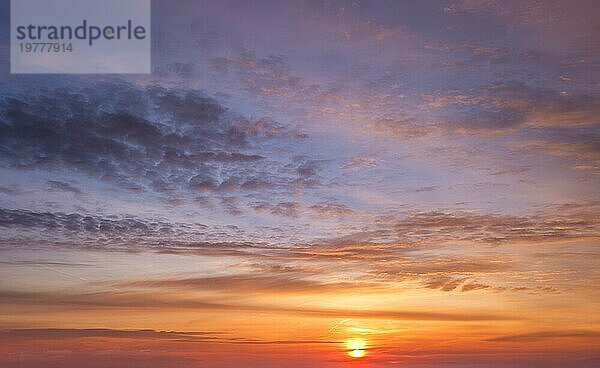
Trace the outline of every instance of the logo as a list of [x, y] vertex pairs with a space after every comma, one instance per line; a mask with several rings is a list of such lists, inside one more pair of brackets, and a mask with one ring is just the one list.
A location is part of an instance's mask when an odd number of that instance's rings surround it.
[[12, 0], [11, 5], [11, 73], [151, 73], [151, 63], [150, 0]]

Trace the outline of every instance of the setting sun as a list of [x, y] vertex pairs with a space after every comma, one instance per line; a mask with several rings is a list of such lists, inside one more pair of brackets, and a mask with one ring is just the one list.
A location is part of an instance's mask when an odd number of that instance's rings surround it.
[[364, 357], [366, 353], [365, 350], [357, 349], [358, 350], [353, 350], [348, 352], [348, 355], [353, 358], [360, 358]]
[[366, 355], [366, 351], [365, 350], [367, 346], [367, 344], [366, 340], [359, 338], [352, 338], [354, 339], [347, 340], [345, 344], [347, 349], [348, 349], [348, 355], [353, 358], [361, 358], [365, 356]]

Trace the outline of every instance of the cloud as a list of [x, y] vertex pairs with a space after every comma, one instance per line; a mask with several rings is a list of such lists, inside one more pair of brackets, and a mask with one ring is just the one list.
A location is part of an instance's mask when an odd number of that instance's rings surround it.
[[343, 170], [356, 170], [365, 168], [369, 168], [377, 166], [378, 162], [376, 158], [370, 157], [354, 157], [347, 161], [342, 167]]
[[460, 242], [477, 242], [481, 244], [515, 244], [531, 242], [588, 239], [596, 239], [598, 232], [598, 224], [593, 214], [596, 205], [592, 203], [587, 206], [575, 208], [568, 212], [557, 211], [558, 206], [549, 206], [542, 210], [520, 215], [511, 215], [496, 213], [478, 213], [470, 211], [452, 210], [443, 210], [424, 212], [407, 212], [384, 216], [377, 216], [373, 226], [356, 232], [350, 232], [336, 239], [331, 239], [330, 243], [340, 245], [376, 243], [394, 245], [403, 245], [400, 250], [405, 247], [445, 245]]
[[[517, 263], [511, 259], [498, 260], [494, 257], [473, 256], [466, 259], [460, 258], [438, 257], [421, 255], [412, 257], [407, 255], [392, 257], [388, 255], [383, 257], [379, 264], [371, 268], [369, 275], [377, 280], [393, 282], [417, 281], [426, 288], [447, 291], [452, 291], [462, 286], [464, 292], [476, 284], [473, 277], [501, 274], [515, 269]], [[414, 248], [412, 252], [418, 252]]]
[[8, 265], [13, 266], [49, 266], [70, 267], [97, 267], [91, 263], [84, 263], [62, 262], [49, 261], [35, 260], [16, 260], [14, 261], [0, 261], [0, 264]]
[[468, 283], [463, 285], [461, 289], [461, 291], [466, 292], [476, 290], [483, 290], [488, 289], [491, 287], [489, 285], [481, 284], [483, 283], [474, 282], [470, 282]]
[[[364, 265], [363, 271], [386, 280], [401, 280], [441, 273], [465, 276], [475, 273], [492, 273], [504, 270], [511, 266], [511, 259], [497, 260], [476, 256], [461, 259], [453, 257], [418, 257], [419, 253], [459, 244], [476, 244], [500, 246], [516, 246], [533, 243], [584, 240], [595, 240], [599, 229], [591, 207], [572, 206], [559, 211], [551, 209], [523, 216], [444, 211], [416, 213], [381, 218], [362, 230], [338, 237], [290, 244], [275, 235], [257, 238], [236, 227], [168, 221], [162, 218], [146, 218], [129, 215], [93, 215], [77, 213], [43, 212], [24, 210], [0, 209], [0, 228], [4, 228], [0, 243], [2, 247], [12, 248], [14, 243], [13, 233], [19, 232], [20, 241], [29, 241], [41, 247], [88, 248], [129, 251], [143, 251], [221, 257], [237, 257], [248, 261], [269, 260], [280, 262], [338, 262], [343, 259], [347, 264], [377, 264], [377, 268]], [[254, 205], [254, 210], [293, 219], [310, 212], [317, 218], [346, 218], [354, 216], [355, 212], [342, 205], [327, 204], [302, 207], [296, 202], [271, 204], [260, 202]], [[236, 197], [223, 197], [223, 206], [235, 216], [242, 215], [246, 206]]]
[[60, 191], [72, 193], [76, 195], [82, 195], [83, 193], [80, 189], [68, 183], [60, 181], [52, 180], [48, 180], [47, 182], [49, 190], [54, 191]]
[[433, 289], [439, 289], [443, 291], [452, 291], [456, 289], [463, 281], [462, 279], [446, 278], [439, 278], [431, 280], [424, 285], [426, 288]]
[[539, 341], [568, 338], [584, 339], [586, 340], [600, 338], [600, 331], [582, 330], [556, 330], [554, 331], [543, 331], [521, 334], [503, 336], [490, 339], [488, 341], [505, 342], [524, 342]]
[[52, 293], [42, 293], [0, 290], [0, 300], [7, 305], [20, 305], [68, 308], [87, 308], [92, 309], [115, 308], [137, 308], [144, 309], [155, 308], [163, 310], [170, 308], [180, 309], [184, 308], [198, 311], [210, 310], [246, 312], [268, 312], [280, 314], [290, 314], [296, 316], [309, 316], [319, 318], [353, 318], [383, 320], [447, 321], [481, 321], [506, 320], [511, 318], [502, 315], [479, 313], [452, 313], [425, 311], [401, 310], [363, 310], [348, 308], [331, 309], [327, 308], [295, 307], [226, 303], [222, 303], [196, 298], [192, 299], [183, 297], [179, 294], [166, 293], [126, 291], [122, 290], [118, 292], [100, 292], [83, 294], [65, 293], [60, 294]]
[[547, 131], [545, 135], [538, 138], [528, 138], [508, 142], [507, 145], [511, 150], [524, 153], [535, 156], [544, 155], [551, 156], [564, 159], [571, 163], [573, 169], [583, 171], [598, 172], [600, 168], [600, 147], [598, 143], [598, 134], [591, 128], [586, 130], [571, 132], [557, 131], [549, 132]]
[[298, 156], [293, 159], [294, 162], [289, 165], [295, 170], [297, 177], [294, 181], [294, 185], [298, 188], [303, 188], [312, 187], [316, 186], [320, 184], [322, 179], [319, 174], [320, 169], [321, 169], [325, 162], [321, 160], [312, 159], [304, 156]]
[[[168, 331], [148, 329], [74, 328], [21, 328], [0, 330], [0, 338], [3, 348], [3, 352], [0, 363], [4, 367], [16, 367], [24, 365], [31, 367], [39, 367], [56, 366], [74, 368], [83, 366], [100, 368], [106, 366], [123, 368], [130, 367], [193, 367], [208, 364], [218, 366], [223, 360], [210, 358], [204, 352], [214, 349], [222, 353], [229, 352], [234, 355], [251, 351], [256, 352], [262, 345], [267, 349], [285, 345], [288, 349], [295, 345], [305, 348], [311, 345], [333, 345], [341, 342], [325, 338], [320, 339], [274, 340], [246, 337], [218, 331]], [[248, 346], [247, 350], [242, 346]]]
[[243, 212], [240, 208], [241, 203], [241, 199], [239, 197], [233, 196], [226, 196], [228, 197], [223, 197], [221, 198], [221, 202], [226, 212], [233, 216], [238, 216], [243, 214]]
[[22, 192], [16, 188], [4, 186], [0, 186], [0, 193], [1, 193], [5, 195], [18, 195], [22, 194]]
[[[37, 212], [25, 210], [20, 210], [0, 209], [0, 227], [35, 228], [43, 230], [50, 230], [79, 233], [119, 235], [129, 236], [142, 235], [150, 236], [167, 235], [173, 233], [175, 226], [163, 221], [148, 221], [133, 217], [117, 219], [113, 218], [108, 218], [95, 215], [83, 215], [75, 213], [69, 214], [63, 213]], [[202, 228], [202, 224], [197, 227]]]
[[415, 192], [419, 193], [426, 192], [430, 192], [434, 191], [439, 188], [436, 186], [424, 186], [426, 187], [421, 187], [414, 190]]
[[223, 333], [215, 332], [193, 331], [188, 332], [166, 331], [157, 331], [148, 329], [140, 330], [125, 330], [101, 328], [83, 328], [79, 329], [57, 328], [36, 328], [32, 329], [18, 329], [0, 330], [0, 338], [4, 338], [34, 340], [42, 340], [49, 339], [53, 340], [62, 339], [99, 338], [138, 339], [179, 340], [199, 341], [215, 339]]
[[[0, 234], [0, 248], [12, 248], [16, 245], [12, 234], [18, 233], [21, 240], [33, 243], [39, 248], [53, 248], [58, 247], [71, 249], [76, 248], [84, 249], [91, 248], [108, 250], [137, 251], [150, 251], [169, 247], [184, 249], [198, 246], [208, 239], [214, 240], [222, 237], [231, 240], [235, 238], [234, 231], [225, 227], [209, 227], [200, 223], [171, 222], [161, 218], [143, 218], [131, 215], [109, 215], [105, 216], [83, 213], [41, 212], [25, 210], [0, 209], [0, 229], [4, 229]], [[186, 243], [185, 248], [181, 243]]]
[[476, 240], [490, 243], [532, 240], [530, 241], [577, 238], [589, 236], [594, 237], [597, 232], [597, 222], [588, 214], [584, 212], [565, 216], [542, 213], [532, 214], [528, 216], [520, 216], [489, 214], [483, 215], [468, 213], [426, 212], [412, 214], [398, 222], [393, 228], [398, 234], [408, 238], [427, 236], [431, 239], [458, 240]]
[[[467, 277], [457, 277], [435, 276], [431, 278], [423, 280], [423, 285], [425, 288], [449, 292], [454, 291], [467, 292], [479, 290], [485, 290], [495, 292], [525, 292], [531, 294], [557, 294], [561, 292], [557, 289], [552, 287], [546, 286], [526, 287], [528, 286], [496, 286], [476, 281]], [[447, 272], [451, 274], [472, 274], [474, 273], [459, 268]], [[481, 270], [476, 273], [483, 274], [489, 274], [497, 271], [493, 270], [488, 272]]]
[[[56, 174], [67, 171], [82, 173], [89, 177], [139, 192], [150, 191], [172, 198], [200, 191], [221, 192], [261, 192], [277, 187], [283, 188], [299, 184], [315, 186], [318, 182], [318, 163], [307, 158], [285, 169], [285, 163], [267, 159], [257, 143], [272, 140], [294, 140], [298, 138], [287, 128], [267, 117], [251, 120], [232, 112], [215, 100], [197, 91], [170, 89], [155, 86], [141, 87], [122, 81], [112, 80], [95, 82], [92, 88], [83, 81], [79, 84], [68, 81], [57, 82], [57, 87], [30, 88], [26, 86], [6, 88], [0, 98], [0, 165], [9, 168], [52, 171]], [[78, 193], [78, 189], [65, 181], [52, 180], [47, 182], [51, 189]]]
[[217, 57], [210, 60], [211, 69], [223, 76], [227, 76], [230, 74], [239, 79], [244, 89], [251, 94], [265, 96], [285, 96], [297, 98], [303, 94], [307, 88], [301, 78], [290, 73], [285, 57], [281, 55], [271, 55], [263, 57], [258, 57], [253, 53], [247, 50], [238, 50], [237, 56], [231, 57]]
[[204, 342], [220, 344], [230, 344], [241, 345], [250, 344], [255, 345], [262, 344], [266, 345], [323, 344], [338, 344], [338, 341], [322, 340], [264, 340], [248, 338], [234, 337], [228, 337], [228, 333], [216, 331], [159, 331], [150, 329], [136, 330], [111, 329], [107, 328], [32, 328], [28, 329], [10, 329], [0, 330], [0, 338], [8, 338], [14, 340], [18, 340], [23, 339], [28, 341], [35, 340], [64, 340], [69, 339], [92, 338], [124, 339], [133, 340], [151, 340], [177, 342]]
[[569, 94], [565, 95], [557, 91], [546, 88], [535, 88], [521, 82], [506, 81], [464, 90], [447, 90], [424, 94], [423, 99], [428, 107], [441, 113], [440, 117], [446, 124], [442, 128], [461, 130], [469, 133], [502, 132], [525, 125], [544, 127], [560, 127], [571, 128], [591, 126], [598, 122], [597, 117], [600, 112], [600, 105], [597, 94], [589, 93]]
[[300, 210], [302, 209], [302, 205], [297, 202], [281, 202], [274, 205], [264, 202], [257, 204], [253, 206], [254, 210], [258, 212], [263, 212], [267, 211], [273, 215], [292, 218], [297, 218], [300, 214]]
[[499, 22], [504, 26], [507, 32], [512, 33], [519, 31], [529, 31], [530, 42], [536, 41], [557, 51], [563, 52], [567, 51], [585, 53], [595, 53], [598, 49], [590, 46], [588, 39], [597, 37], [598, 29], [598, 22], [591, 14], [599, 10], [596, 2], [587, 0], [581, 0], [568, 3], [558, 0], [545, 1], [543, 5], [534, 0], [521, 1], [517, 0], [500, 1], [496, 0], [461, 0], [446, 9], [449, 14], [473, 14], [492, 17], [490, 21]]
[[290, 272], [283, 273], [277, 272], [258, 274], [239, 274], [219, 276], [202, 277], [179, 279], [144, 280], [124, 282], [115, 286], [120, 287], [128, 287], [150, 289], [163, 289], [170, 290], [175, 289], [218, 292], [236, 294], [254, 293], [283, 295], [288, 294], [301, 294], [348, 293], [374, 291], [383, 286], [366, 282], [326, 282], [308, 279], [298, 274]]

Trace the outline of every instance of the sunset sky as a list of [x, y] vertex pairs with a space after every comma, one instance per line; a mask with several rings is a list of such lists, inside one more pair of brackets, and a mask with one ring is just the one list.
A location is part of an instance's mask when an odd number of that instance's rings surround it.
[[153, 1], [152, 6], [152, 75], [10, 75], [9, 70], [9, 1], [0, 0], [0, 367], [289, 368], [600, 367], [600, 35], [600, 1], [471, 0], [431, 1]]

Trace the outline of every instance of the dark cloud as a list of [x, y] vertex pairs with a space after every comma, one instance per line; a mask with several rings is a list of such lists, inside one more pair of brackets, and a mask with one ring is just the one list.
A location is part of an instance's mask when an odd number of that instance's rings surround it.
[[[309, 161], [299, 163], [287, 169], [274, 160], [267, 160], [259, 151], [258, 142], [273, 139], [295, 139], [288, 129], [269, 118], [250, 120], [234, 114], [213, 99], [195, 91], [185, 91], [153, 87], [140, 87], [121, 81], [98, 81], [92, 85], [58, 82], [58, 87], [7, 89], [0, 97], [0, 165], [11, 168], [51, 170], [56, 173], [65, 170], [80, 172], [97, 179], [110, 182], [125, 188], [140, 191], [150, 190], [169, 196], [177, 192], [202, 191], [228, 192], [241, 191], [263, 191], [278, 186], [315, 183], [317, 167]], [[49, 188], [77, 193], [78, 189], [65, 182], [49, 181]]]
[[[225, 225], [208, 226], [197, 222], [178, 222], [168, 221], [163, 218], [142, 217], [131, 215], [95, 215], [76, 212], [72, 213], [6, 209], [0, 209], [0, 248], [11, 248], [24, 242], [39, 248], [55, 247], [78, 248], [86, 249], [91, 248], [115, 251], [143, 251], [205, 255], [210, 256], [252, 256], [261, 257], [261, 252], [269, 242], [269, 238], [253, 241], [248, 240], [248, 234], [235, 226]], [[223, 207], [233, 215], [242, 215], [240, 199], [236, 197], [222, 197]]]
[[102, 217], [94, 215], [83, 215], [75, 213], [68, 214], [63, 213], [38, 212], [23, 210], [0, 209], [0, 227], [15, 227], [30, 228], [53, 229], [76, 232], [100, 233], [141, 235], [160, 234], [167, 235], [173, 231], [173, 225], [166, 222], [156, 221], [149, 222], [144, 220], [132, 217], [128, 218], [115, 219]]

